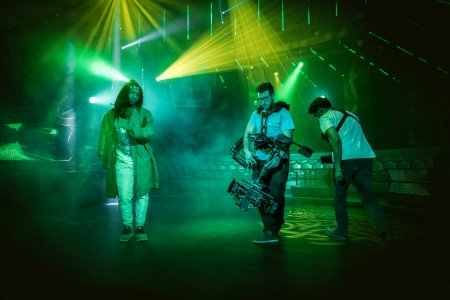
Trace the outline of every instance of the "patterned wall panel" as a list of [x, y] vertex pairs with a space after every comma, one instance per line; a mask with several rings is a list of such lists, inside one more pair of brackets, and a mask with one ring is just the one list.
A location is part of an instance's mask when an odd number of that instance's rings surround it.
[[[405, 194], [421, 196], [428, 196], [433, 194], [433, 187], [438, 179], [432, 174], [436, 172], [436, 151], [429, 150], [392, 150], [376, 151], [377, 156], [373, 168], [373, 185], [375, 193], [386, 193]], [[234, 178], [239, 179], [250, 179], [251, 172], [241, 166], [229, 156], [221, 157], [201, 157], [191, 160], [175, 161], [160, 161], [159, 165], [163, 181], [172, 182], [184, 182], [188, 184], [194, 181], [199, 182], [203, 181], [216, 182], [211, 185], [222, 189]], [[332, 164], [321, 164], [320, 157], [329, 153], [314, 153], [310, 159], [298, 154], [292, 154], [290, 162], [290, 171], [287, 186], [289, 191], [295, 196], [316, 196], [331, 197], [333, 192], [332, 175]]]

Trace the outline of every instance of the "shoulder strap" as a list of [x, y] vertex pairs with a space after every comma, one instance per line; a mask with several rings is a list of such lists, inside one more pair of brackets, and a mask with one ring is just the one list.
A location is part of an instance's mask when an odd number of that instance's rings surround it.
[[[277, 112], [284, 108], [288, 110], [290, 109], [290, 104], [287, 103], [282, 101], [279, 101], [274, 103], [270, 110], [270, 112]], [[257, 109], [257, 113], [260, 114], [264, 110], [263, 106], [259, 106]]]
[[[338, 109], [338, 111], [339, 111], [344, 114], [344, 115], [338, 124], [336, 128], [336, 130], [338, 133], [340, 129], [347, 118], [349, 116], [353, 118], [358, 122], [359, 122], [357, 118], [356, 118], [352, 115], [348, 113], [343, 109]], [[328, 142], [328, 138], [327, 135], [322, 133], [321, 135], [322, 139], [323, 139]]]
[[282, 101], [279, 101], [274, 103], [274, 110], [272, 111], [276, 112], [280, 111], [283, 107], [284, 108], [287, 110], [291, 109], [290, 108], [290, 104], [287, 103]]
[[267, 134], [267, 125], [268, 117], [268, 113], [264, 111], [262, 111], [261, 114], [261, 133], [265, 134], [266, 136]]
[[343, 109], [342, 109], [337, 110], [341, 112], [345, 115], [344, 116], [340, 121], [336, 128], [337, 132], [341, 128], [347, 117], [351, 117], [357, 121], [359, 124], [359, 120], [357, 118], [350, 114], [346, 111]]
[[338, 132], [342, 126], [346, 119], [349, 115], [345, 110], [341, 109], [342, 110], [338, 110], [344, 114], [344, 115], [338, 124], [336, 128], [337, 133]]

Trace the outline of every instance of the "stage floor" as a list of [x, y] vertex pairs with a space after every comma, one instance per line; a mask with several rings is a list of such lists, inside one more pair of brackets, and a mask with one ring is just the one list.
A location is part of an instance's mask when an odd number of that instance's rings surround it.
[[[37, 298], [57, 299], [71, 297], [121, 299], [288, 299], [365, 299], [395, 298], [406, 299], [443, 299], [450, 296], [449, 279], [449, 212], [433, 213], [425, 211], [384, 207], [395, 233], [395, 238], [387, 251], [383, 251], [365, 211], [357, 204], [349, 208], [350, 222], [349, 241], [341, 242], [330, 239], [324, 235], [324, 228], [334, 224], [334, 216], [330, 200], [287, 198], [286, 223], [281, 232], [281, 242], [277, 245], [252, 245], [251, 240], [262, 235], [258, 211], [241, 212], [227, 195], [152, 194], [146, 227], [149, 237], [148, 243], [138, 243], [133, 239], [124, 245], [116, 242], [121, 229], [118, 207], [102, 201], [80, 205], [65, 201], [64, 195], [54, 195], [41, 206], [3, 205], [0, 215], [0, 224], [3, 230], [1, 265], [2, 274], [0, 295], [2, 299]], [[19, 201], [40, 201], [31, 197]]]

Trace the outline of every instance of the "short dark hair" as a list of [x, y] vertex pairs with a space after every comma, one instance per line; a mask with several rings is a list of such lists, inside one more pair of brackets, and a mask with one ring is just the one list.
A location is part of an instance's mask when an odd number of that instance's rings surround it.
[[266, 91], [269, 91], [269, 94], [272, 95], [274, 94], [274, 89], [273, 85], [269, 82], [263, 82], [256, 88], [256, 92], [258, 93], [262, 93]]
[[332, 106], [330, 101], [325, 97], [316, 97], [310, 105], [308, 111], [309, 114], [315, 114], [318, 110], [318, 108], [331, 108]]

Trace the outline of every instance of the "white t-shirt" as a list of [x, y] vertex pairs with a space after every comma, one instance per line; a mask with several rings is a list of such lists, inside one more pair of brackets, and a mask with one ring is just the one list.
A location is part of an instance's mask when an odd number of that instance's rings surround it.
[[[342, 143], [342, 160], [369, 158], [375, 158], [376, 156], [373, 150], [365, 137], [365, 136], [357, 117], [349, 112], [346, 112], [355, 117], [348, 116], [338, 132]], [[331, 126], [337, 127], [344, 114], [340, 111], [331, 109], [319, 118], [320, 129], [324, 135], [328, 128], [333, 127]]]
[[[273, 113], [268, 116], [267, 121], [267, 131], [266, 135], [269, 137], [275, 137], [287, 130], [295, 130], [294, 122], [290, 113], [287, 109], [281, 107], [281, 110]], [[261, 114], [258, 114], [256, 110], [251, 114], [250, 122], [256, 129], [257, 134], [262, 132], [261, 123]], [[267, 160], [271, 152], [267, 153], [262, 150], [258, 149], [256, 152], [256, 156], [261, 160]], [[289, 154], [287, 152], [284, 158], [289, 158]]]
[[131, 151], [131, 145], [129, 137], [127, 131], [123, 128], [119, 128], [117, 124], [117, 119], [114, 124], [118, 140], [118, 142], [116, 148], [116, 158], [118, 161], [127, 162], [129, 163], [132, 162]]

